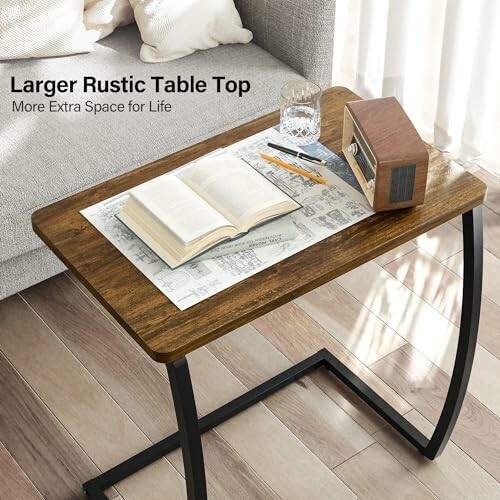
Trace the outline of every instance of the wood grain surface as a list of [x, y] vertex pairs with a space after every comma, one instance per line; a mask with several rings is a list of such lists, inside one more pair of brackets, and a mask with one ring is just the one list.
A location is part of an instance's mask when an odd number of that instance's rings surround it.
[[[162, 362], [170, 362], [301, 295], [482, 203], [486, 192], [485, 184], [470, 174], [444, 160], [437, 151], [431, 150], [426, 200], [425, 205], [412, 209], [376, 215], [355, 225], [184, 311], [178, 310], [147, 278], [79, 214], [80, 210], [169, 171], [217, 148], [223, 147], [277, 124], [279, 114], [273, 113], [75, 195], [35, 212], [32, 219], [35, 231], [42, 239], [153, 359]], [[333, 151], [341, 151], [343, 111], [345, 102], [358, 99], [356, 95], [343, 87], [326, 90], [323, 100], [322, 142]]]
[[[462, 295], [462, 281], [459, 276], [421, 249], [417, 249], [390, 263], [383, 267], [406, 286], [428, 303], [442, 315], [459, 327], [460, 322]], [[500, 360], [500, 340], [498, 320], [500, 316], [500, 307], [487, 297], [483, 295], [481, 305], [481, 314], [479, 328], [479, 343]], [[423, 275], [428, 277], [424, 280], [420, 279]]]
[[[483, 254], [483, 295], [489, 298], [498, 305], [500, 306], [500, 258], [498, 258], [486, 249]], [[456, 274], [463, 278], [463, 253], [462, 251], [442, 261], [442, 263]]]
[[[59, 500], [70, 498], [84, 498], [80, 485], [86, 480], [101, 472], [58, 420], [47, 408], [45, 403], [29, 386], [13, 366], [11, 357], [0, 354], [0, 433], [4, 446], [29, 477], [38, 490], [44, 497]], [[14, 332], [18, 332], [11, 325], [19, 316], [22, 300], [18, 297], [13, 297], [0, 302], [0, 344]], [[30, 332], [36, 332], [36, 319], [31, 324]], [[110, 491], [109, 498], [115, 497]]]
[[[22, 374], [27, 383], [51, 410], [57, 419], [71, 435], [100, 471], [107, 470], [130, 456], [150, 446], [151, 442], [109, 394], [99, 385], [88, 371], [18, 295], [11, 300], [2, 302], [2, 329], [0, 337], [0, 349], [9, 360]], [[149, 488], [149, 500], [164, 498], [163, 491], [170, 491], [173, 498], [185, 498], [185, 486], [183, 478], [166, 459], [162, 459], [116, 485], [117, 492], [131, 499], [143, 500], [145, 491]], [[70, 463], [74, 468], [82, 460], [75, 455], [70, 460], [66, 457], [60, 460], [62, 469], [66, 470]], [[39, 438], [46, 438], [48, 451], [52, 450], [51, 435], [44, 432]], [[87, 472], [82, 478], [86, 480], [99, 474]], [[4, 411], [13, 411], [13, 404], [8, 404]], [[53, 466], [55, 460], [47, 460], [47, 467]], [[103, 413], [95, 419], [97, 409]], [[29, 428], [23, 424], [22, 429], [26, 432]], [[37, 461], [36, 466], [40, 468], [42, 462]], [[8, 443], [1, 441], [9, 448]]]
[[[203, 453], [206, 472], [208, 496], [214, 499], [229, 499], [276, 500], [280, 498], [255, 472], [248, 463], [243, 460], [229, 444], [214, 431], [210, 431], [202, 436]], [[168, 455], [169, 459], [179, 471], [183, 474], [183, 461], [180, 449]]]
[[[434, 425], [436, 424], [442, 409], [451, 378], [410, 345], [406, 345], [370, 366], [375, 372], [403, 397], [420, 413]], [[452, 437], [454, 442], [497, 480], [500, 480], [500, 419], [468, 392]], [[422, 431], [427, 431], [422, 426]]]
[[40, 493], [35, 487], [26, 474], [12, 457], [4, 446], [0, 442], [0, 478], [2, 478], [2, 485], [1, 498], [9, 499], [10, 498], [18, 500], [44, 500]]
[[295, 302], [310, 316], [360, 360], [368, 365], [404, 344], [405, 340], [401, 337], [374, 314], [344, 290], [341, 286], [334, 282], [330, 282], [295, 300]]
[[[429, 304], [405, 286], [384, 269], [371, 262], [338, 278], [338, 283], [352, 295], [362, 302], [375, 314], [409, 343], [450, 376], [453, 370], [458, 340], [458, 328]], [[500, 392], [491, 384], [491, 380], [500, 380], [500, 367], [495, 357], [480, 345], [476, 345], [474, 365], [468, 387], [468, 391], [483, 402], [500, 417]], [[364, 286], [369, 283], [369, 287]]]
[[[343, 484], [313, 452], [288, 429], [286, 425], [263, 404], [259, 403], [218, 426], [217, 432], [263, 480], [281, 498], [301, 500], [305, 498], [325, 499], [336, 498], [355, 498], [351, 491]], [[204, 415], [246, 391], [246, 387], [214, 356], [205, 347], [188, 355], [197, 407], [200, 415]], [[303, 477], [308, 477], [309, 481], [303, 481]]]
[[[372, 437], [358, 425], [313, 382], [310, 377], [305, 377], [290, 385], [286, 390], [281, 390], [267, 398], [264, 403], [304, 444], [330, 468], [340, 464], [374, 442]], [[247, 325], [209, 345], [209, 349], [246, 387], [251, 388], [267, 380], [278, 373], [290, 367], [292, 363], [275, 348], [251, 325]]]
[[335, 469], [335, 473], [354, 490], [359, 497], [364, 500], [377, 500], [384, 498], [421, 500], [436, 499], [431, 491], [404, 467], [389, 453], [378, 444], [374, 444]]
[[[295, 363], [313, 354], [322, 348], [326, 348], [332, 353], [353, 372], [367, 383], [399, 412], [403, 414], [411, 410], [411, 406], [371, 371], [346, 348], [321, 327], [299, 307], [295, 304], [288, 304], [257, 320], [252, 323], [271, 343], [289, 359]], [[372, 409], [335, 377], [325, 370], [318, 370], [310, 374], [311, 379], [363, 428], [370, 433], [377, 431], [387, 423]]]
[[[414, 448], [389, 426], [378, 432], [374, 436], [384, 447], [391, 454], [405, 467], [409, 470], [441, 500], [466, 500], [475, 499], [490, 500], [496, 498], [499, 492], [497, 481], [480, 466], [466, 453], [454, 443], [450, 441], [443, 453], [432, 465], [420, 454], [415, 452]], [[415, 426], [429, 436], [432, 432], [434, 426], [415, 409], [405, 416]]]

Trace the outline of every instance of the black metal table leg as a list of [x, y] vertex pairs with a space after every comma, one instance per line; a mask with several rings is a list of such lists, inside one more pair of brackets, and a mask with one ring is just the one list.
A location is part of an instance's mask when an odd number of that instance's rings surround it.
[[90, 500], [108, 500], [108, 498], [104, 493], [99, 487], [95, 488], [89, 488], [85, 490], [87, 498]]
[[183, 459], [188, 500], [206, 500], [207, 496], [205, 471], [199, 424], [189, 369], [187, 361], [185, 357], [167, 365], [168, 372], [178, 426]]
[[447, 396], [439, 419], [432, 437], [428, 438], [331, 353], [323, 349], [222, 406], [198, 420], [192, 385], [187, 360], [183, 358], [167, 366], [179, 430], [166, 438], [84, 484], [84, 489], [90, 499], [105, 499], [104, 490], [140, 470], [181, 446], [183, 454], [188, 500], [206, 500], [207, 496], [205, 472], [200, 434], [206, 432], [314, 370], [324, 368], [330, 371], [371, 407], [408, 441], [429, 459], [434, 459], [442, 453], [450, 437], [462, 406], [471, 372], [477, 339], [481, 300], [482, 278], [482, 215], [481, 206], [463, 214], [464, 268], [462, 311], [458, 345], [454, 367]]
[[463, 255], [464, 265], [462, 306], [458, 345], [454, 367], [447, 396], [437, 425], [428, 445], [423, 453], [429, 458], [433, 459], [442, 453], [452, 433], [460, 412], [466, 392], [472, 368], [477, 339], [481, 304], [483, 256], [482, 206], [480, 206], [462, 215], [463, 227]]

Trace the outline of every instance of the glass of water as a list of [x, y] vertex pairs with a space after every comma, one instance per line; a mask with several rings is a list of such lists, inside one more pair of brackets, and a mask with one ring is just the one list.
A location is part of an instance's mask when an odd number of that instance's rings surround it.
[[322, 91], [320, 87], [313, 83], [306, 81], [291, 81], [284, 86], [281, 92], [281, 106], [280, 133], [291, 142], [297, 145], [305, 145], [313, 143], [319, 139], [321, 130], [321, 112], [320, 103]]

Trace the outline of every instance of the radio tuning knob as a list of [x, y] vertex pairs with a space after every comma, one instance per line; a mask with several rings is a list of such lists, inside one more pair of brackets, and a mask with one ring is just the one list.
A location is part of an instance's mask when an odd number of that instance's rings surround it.
[[358, 147], [357, 143], [354, 142], [349, 145], [347, 149], [349, 153], [350, 153], [355, 156], [357, 155], [358, 151]]

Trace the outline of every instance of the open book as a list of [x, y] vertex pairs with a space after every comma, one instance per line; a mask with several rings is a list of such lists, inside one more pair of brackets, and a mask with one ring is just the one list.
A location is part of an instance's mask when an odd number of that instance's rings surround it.
[[300, 208], [300, 205], [244, 161], [227, 154], [201, 159], [177, 173], [160, 176], [131, 190], [128, 199], [119, 215], [120, 220], [142, 239], [155, 253], [171, 267], [175, 268], [224, 240], [238, 237], [257, 225]]

